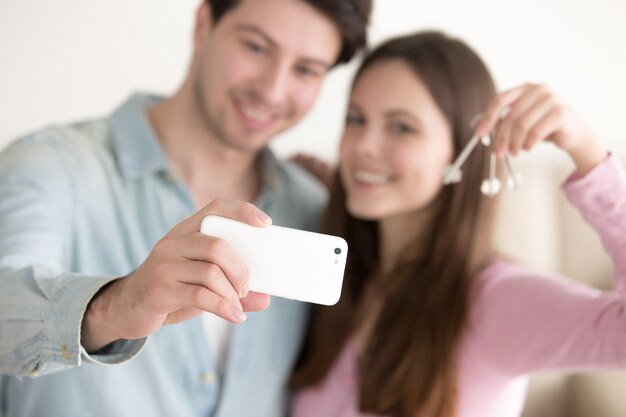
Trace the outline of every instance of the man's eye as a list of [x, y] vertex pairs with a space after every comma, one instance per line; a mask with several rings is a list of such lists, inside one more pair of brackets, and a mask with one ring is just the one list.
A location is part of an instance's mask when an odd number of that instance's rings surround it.
[[360, 116], [354, 115], [348, 115], [346, 118], [346, 125], [355, 125], [360, 126], [364, 124], [365, 122], [364, 118]]
[[315, 70], [311, 69], [310, 67], [304, 66], [299, 66], [295, 69], [299, 74], [308, 77], [319, 77], [320, 74]]
[[247, 41], [249, 42], [245, 42], [246, 47], [251, 51], [258, 54], [267, 54], [267, 49], [259, 44], [252, 42]]

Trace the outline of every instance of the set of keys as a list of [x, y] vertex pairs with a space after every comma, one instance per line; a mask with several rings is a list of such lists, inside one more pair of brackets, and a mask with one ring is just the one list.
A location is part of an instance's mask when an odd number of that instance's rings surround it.
[[[473, 150], [480, 144], [490, 148], [492, 143], [492, 136], [473, 136], [454, 162], [454, 163], [446, 168], [443, 180], [444, 185], [456, 183], [460, 182], [462, 178], [462, 172], [461, 168]], [[495, 154], [489, 150], [490, 154], [489, 169], [489, 178], [486, 178], [482, 181], [480, 189], [481, 193], [487, 196], [492, 197], [499, 193], [502, 188], [501, 182], [497, 175], [496, 171], [497, 159]], [[516, 190], [521, 186], [523, 179], [522, 174], [514, 169], [511, 156], [507, 155], [504, 158], [507, 175], [505, 184], [509, 189]]]

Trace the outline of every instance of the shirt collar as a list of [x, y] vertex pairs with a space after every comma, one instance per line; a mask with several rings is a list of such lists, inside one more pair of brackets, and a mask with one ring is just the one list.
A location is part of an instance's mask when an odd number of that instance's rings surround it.
[[[152, 128], [147, 116], [147, 110], [161, 101], [163, 97], [139, 93], [135, 93], [112, 114], [112, 123], [113, 135], [112, 139], [113, 147], [122, 174], [130, 178], [138, 178], [156, 173], [170, 171], [169, 163], [155, 133]], [[270, 148], [266, 147], [259, 153], [259, 171], [262, 189], [274, 189], [280, 184], [280, 162]]]
[[147, 112], [148, 108], [158, 103], [162, 98], [150, 95], [137, 93], [132, 96], [115, 111], [112, 116], [112, 143], [122, 175], [132, 178], [136, 178], [155, 173], [169, 171], [169, 164], [153, 130], [148, 119]]
[[259, 173], [261, 176], [261, 187], [264, 188], [273, 189], [277, 187], [281, 181], [280, 168], [279, 169], [281, 163], [270, 148], [266, 147], [259, 155]]

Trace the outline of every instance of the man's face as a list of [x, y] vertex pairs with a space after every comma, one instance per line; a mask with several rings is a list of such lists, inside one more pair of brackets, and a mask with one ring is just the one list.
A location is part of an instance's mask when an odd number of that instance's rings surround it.
[[309, 110], [318, 94], [324, 77], [337, 58], [341, 45], [340, 33], [334, 22], [302, 0], [241, 0], [239, 4], [225, 14], [216, 24], [212, 23], [208, 6], [204, 5], [199, 14], [195, 37], [195, 59], [191, 75], [196, 105], [206, 126], [221, 143], [231, 148], [246, 152], [254, 152], [264, 147], [271, 138], [298, 122]]

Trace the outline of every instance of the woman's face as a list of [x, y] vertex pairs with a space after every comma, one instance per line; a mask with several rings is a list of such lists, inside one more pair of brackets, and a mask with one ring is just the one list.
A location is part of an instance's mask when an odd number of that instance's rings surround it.
[[453, 153], [451, 126], [433, 99], [429, 91], [408, 64], [398, 59], [377, 62], [364, 71], [354, 86], [351, 94], [346, 123], [340, 151], [340, 172], [347, 196], [347, 209], [354, 217], [370, 220], [379, 220], [420, 210], [428, 206], [442, 187], [442, 177], [445, 167], [451, 162]]

